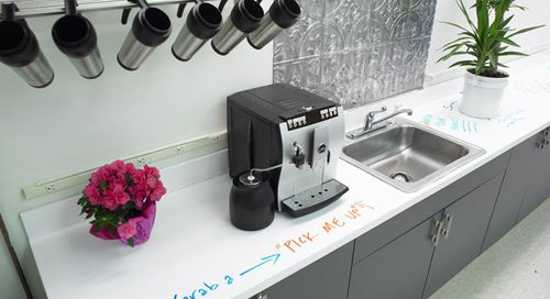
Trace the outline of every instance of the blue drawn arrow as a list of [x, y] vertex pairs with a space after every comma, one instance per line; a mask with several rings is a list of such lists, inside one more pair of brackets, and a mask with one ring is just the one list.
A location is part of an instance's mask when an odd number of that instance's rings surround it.
[[277, 253], [272, 255], [271, 255], [261, 258], [261, 263], [260, 263], [253, 267], [241, 273], [240, 272], [240, 276], [243, 276], [252, 271], [268, 263], [272, 262], [273, 265], [277, 262], [281, 255], [282, 254]]

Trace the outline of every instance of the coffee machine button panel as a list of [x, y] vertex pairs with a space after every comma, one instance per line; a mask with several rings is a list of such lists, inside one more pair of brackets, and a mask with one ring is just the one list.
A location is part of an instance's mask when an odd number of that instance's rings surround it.
[[310, 125], [318, 123], [332, 118], [338, 117], [339, 112], [337, 106], [332, 106], [334, 107], [324, 108], [325, 109], [307, 111], [305, 114], [288, 119], [285, 119], [288, 129], [292, 130], [304, 127]]
[[300, 116], [302, 117], [298, 117], [287, 120], [287, 125], [289, 129], [295, 129], [307, 126], [308, 124], [307, 117], [305, 116]]

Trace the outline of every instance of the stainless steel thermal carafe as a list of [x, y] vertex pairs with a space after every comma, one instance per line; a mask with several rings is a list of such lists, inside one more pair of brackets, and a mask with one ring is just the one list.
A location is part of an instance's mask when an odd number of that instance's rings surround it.
[[152, 7], [147, 7], [141, 9], [133, 20], [132, 28], [128, 34], [117, 56], [117, 60], [122, 67], [128, 70], [133, 71], [138, 69], [154, 50], [157, 47], [167, 40], [171, 32], [171, 23], [169, 17], [160, 9]]
[[7, 65], [24, 80], [31, 86], [37, 88], [42, 88], [47, 86], [54, 80], [54, 73], [50, 65], [41, 51], [37, 40], [34, 34], [24, 20], [14, 20], [10, 18], [0, 22], [0, 61]]
[[235, 5], [232, 10], [230, 17], [223, 25], [221, 29], [212, 40], [212, 47], [219, 55], [226, 55], [244, 39], [247, 34], [252, 32], [258, 28], [262, 19], [264, 16], [264, 11], [260, 4], [254, 0], [240, 0]]
[[298, 20], [301, 13], [301, 6], [294, 0], [275, 0], [269, 10], [262, 20], [259, 27], [254, 31], [248, 35], [248, 41], [255, 49], [261, 49], [270, 42], [282, 31], [294, 25]]
[[94, 27], [87, 18], [77, 14], [71, 14], [63, 17], [56, 21], [52, 29], [52, 33], [53, 39], [58, 48], [66, 55], [82, 77], [89, 79], [93, 79], [98, 77], [103, 73], [104, 67], [97, 45], [97, 36]]
[[211, 4], [202, 2], [194, 6], [187, 17], [186, 23], [180, 32], [176, 40], [172, 46], [172, 53], [178, 60], [186, 61], [190, 60], [197, 51], [211, 38], [218, 32], [222, 21], [222, 16], [219, 10]]

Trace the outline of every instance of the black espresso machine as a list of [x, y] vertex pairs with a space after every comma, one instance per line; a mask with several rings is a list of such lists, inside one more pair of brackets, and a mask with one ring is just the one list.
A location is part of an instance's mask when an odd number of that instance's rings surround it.
[[227, 106], [230, 175], [233, 179], [241, 177], [250, 178], [247, 174], [252, 169], [268, 172], [268, 179], [275, 196], [274, 208], [288, 213], [292, 216], [298, 217], [320, 209], [335, 201], [348, 191], [347, 187], [335, 179], [336, 168], [344, 141], [345, 127], [342, 107], [330, 100], [286, 84], [276, 84], [240, 92], [228, 97]]

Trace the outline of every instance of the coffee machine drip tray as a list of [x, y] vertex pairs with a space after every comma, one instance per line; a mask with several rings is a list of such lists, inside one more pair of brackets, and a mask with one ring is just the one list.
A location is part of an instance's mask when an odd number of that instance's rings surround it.
[[302, 192], [294, 196], [282, 201], [282, 210], [294, 217], [299, 217], [323, 208], [338, 199], [349, 190], [349, 188], [335, 179], [333, 179], [321, 185]]

